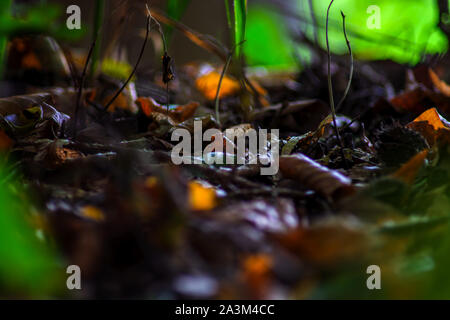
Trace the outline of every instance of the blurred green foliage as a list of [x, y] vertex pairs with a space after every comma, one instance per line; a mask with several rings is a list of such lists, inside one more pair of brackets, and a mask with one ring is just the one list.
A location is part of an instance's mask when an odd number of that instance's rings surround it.
[[[444, 33], [438, 28], [439, 12], [437, 1], [433, 0], [378, 0], [376, 4], [380, 10], [380, 29], [368, 28], [368, 19], [373, 17], [374, 12], [367, 9], [375, 2], [369, 0], [336, 0], [330, 12], [330, 45], [333, 52], [337, 54], [347, 54], [347, 49], [342, 29], [341, 9], [347, 16], [346, 22], [350, 41], [356, 58], [368, 60], [391, 59], [397, 62], [415, 64], [419, 62], [424, 53], [430, 54], [443, 53], [448, 49], [448, 41]], [[319, 45], [325, 49], [325, 33], [326, 11], [330, 0], [313, 0], [314, 14], [318, 29], [314, 30], [308, 1], [295, 0], [297, 4], [297, 12], [294, 12], [298, 19], [288, 19], [275, 12], [274, 8], [269, 6], [251, 5], [249, 9], [247, 28], [247, 41], [245, 51], [249, 64], [255, 66], [295, 66], [295, 57], [299, 50], [298, 44], [294, 44], [289, 40], [288, 23], [290, 28], [294, 27], [303, 30], [312, 42], [314, 38], [314, 32], [317, 32]]]
[[56, 23], [62, 15], [63, 11], [61, 6], [57, 4], [51, 4], [41, 3], [34, 6], [24, 5], [17, 5], [11, 0], [0, 0], [0, 79], [3, 73], [4, 62], [6, 53], [6, 42], [7, 38], [24, 34], [45, 34], [59, 39], [71, 41], [78, 39], [84, 34], [85, 30], [70, 30], [66, 27], [65, 20], [61, 23]]
[[[168, 0], [167, 3], [167, 13], [169, 17], [177, 21], [179, 21], [182, 17], [187, 8], [191, 1], [192, 0]], [[166, 26], [166, 32], [165, 30], [167, 40], [170, 41], [171, 36], [173, 31], [173, 28], [169, 26]]]
[[43, 298], [49, 297], [57, 293], [65, 285], [64, 274], [56, 254], [38, 237], [38, 230], [31, 227], [29, 221], [38, 218], [31, 208], [23, 189], [16, 183], [8, 181], [8, 173], [2, 168], [0, 172], [0, 256], [0, 297]]

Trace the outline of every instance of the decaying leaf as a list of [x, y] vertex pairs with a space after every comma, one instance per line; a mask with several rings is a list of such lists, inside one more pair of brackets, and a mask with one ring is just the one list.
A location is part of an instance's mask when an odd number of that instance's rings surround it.
[[[186, 105], [173, 105], [169, 106], [169, 111], [168, 116], [174, 121], [178, 123], [185, 121], [193, 116], [195, 112], [199, 105], [197, 102], [192, 102]], [[139, 97], [136, 102], [141, 108], [145, 115], [149, 117], [154, 113], [159, 113], [167, 115], [167, 111], [166, 107], [162, 106], [156, 102], [153, 98], [149, 98]]]
[[44, 93], [42, 94], [33, 94], [0, 99], [0, 115], [3, 129], [12, 136], [26, 133], [34, 129], [38, 129], [40, 131], [48, 131], [47, 134], [56, 134], [63, 124], [69, 120], [69, 116], [57, 111], [52, 105], [54, 103], [51, 95]]
[[329, 219], [309, 228], [299, 228], [286, 234], [277, 237], [282, 245], [292, 252], [313, 263], [328, 267], [334, 264], [347, 261], [353, 259], [367, 249], [368, 239], [366, 235], [359, 224], [348, 217], [347, 219]]
[[93, 220], [97, 222], [101, 222], [105, 220], [105, 216], [102, 210], [94, 206], [88, 205], [81, 208], [80, 211], [81, 216], [91, 220]]
[[273, 265], [273, 260], [269, 255], [263, 254], [257, 254], [248, 256], [243, 260], [243, 273], [244, 281], [247, 285], [253, 296], [260, 299], [264, 298], [270, 282]]
[[401, 166], [393, 175], [394, 177], [399, 179], [408, 184], [412, 184], [416, 177], [418, 172], [423, 165], [428, 154], [428, 150], [424, 150], [419, 153], [412, 158], [406, 163]]
[[[217, 71], [213, 71], [203, 75], [196, 79], [196, 87], [202, 94], [205, 98], [211, 101], [215, 99], [221, 75]], [[232, 96], [237, 93], [240, 89], [240, 85], [238, 81], [230, 77], [225, 75], [222, 82], [219, 94], [219, 100], [229, 96]]]
[[311, 189], [326, 197], [337, 199], [353, 194], [356, 190], [352, 185], [351, 180], [335, 170], [331, 170], [326, 167], [319, 164], [313, 160], [301, 154], [297, 154], [289, 156], [280, 156], [280, 169], [284, 177], [297, 181], [306, 188]]
[[448, 137], [450, 136], [450, 123], [446, 119], [441, 116], [435, 108], [431, 108], [424, 112], [418, 117], [413, 121], [406, 126], [418, 132], [424, 136], [430, 146], [434, 146], [438, 139]]

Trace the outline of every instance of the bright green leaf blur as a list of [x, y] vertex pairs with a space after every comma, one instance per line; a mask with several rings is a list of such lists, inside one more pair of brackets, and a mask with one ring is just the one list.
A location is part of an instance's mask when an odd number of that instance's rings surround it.
[[245, 40], [246, 33], [247, 13], [247, 0], [234, 0], [234, 43], [237, 47], [236, 48], [236, 56], [239, 57], [241, 50], [241, 46], [238, 45]]
[[282, 16], [275, 11], [273, 7], [263, 6], [250, 6], [247, 21], [247, 40], [244, 47], [244, 51], [246, 56], [247, 64], [251, 66], [262, 66], [271, 68], [282, 69], [290, 68], [296, 65], [296, 60], [294, 56], [295, 46], [290, 38]]
[[[49, 297], [57, 292], [59, 288], [63, 287], [65, 283], [62, 270], [58, 265], [58, 260], [54, 252], [47, 248], [45, 244], [39, 240], [36, 234], [36, 230], [33, 230], [27, 222], [30, 218], [29, 207], [25, 200], [28, 196], [20, 193], [23, 191], [17, 185], [9, 183], [0, 183], [0, 190], [0, 297], [43, 298]], [[0, 169], [0, 176], [2, 181], [6, 177], [7, 173]]]
[[[368, 11], [368, 7], [375, 4], [372, 0], [335, 0], [330, 12], [330, 45], [333, 52], [339, 54], [347, 54], [347, 49], [342, 29], [341, 9], [347, 16], [346, 22], [350, 41], [356, 58], [368, 60], [390, 59], [400, 63], [406, 63], [415, 64], [419, 62], [424, 53], [430, 54], [443, 53], [448, 49], [448, 41], [442, 31], [438, 28], [439, 12], [437, 1], [433, 0], [380, 0], [375, 3], [380, 9], [380, 29], [373, 29], [368, 27], [368, 19], [375, 18], [374, 11]], [[292, 53], [298, 50], [287, 38], [289, 37], [285, 20], [275, 13], [273, 7], [250, 6], [247, 25], [247, 42], [245, 51], [249, 65], [258, 66], [295, 65], [295, 61], [292, 57]], [[320, 45], [325, 48], [325, 32], [326, 12], [330, 0], [312, 0], [318, 27], [317, 32]], [[314, 37], [310, 10], [307, 1], [295, 0], [298, 6], [298, 27], [303, 29], [312, 41]]]

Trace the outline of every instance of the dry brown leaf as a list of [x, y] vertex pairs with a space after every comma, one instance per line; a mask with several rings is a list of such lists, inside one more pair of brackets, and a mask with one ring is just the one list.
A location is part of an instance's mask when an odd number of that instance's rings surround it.
[[354, 193], [355, 189], [351, 182], [351, 180], [338, 172], [330, 169], [301, 154], [297, 154], [289, 156], [280, 156], [280, 169], [284, 177], [286, 177], [297, 181], [305, 187], [313, 190], [322, 195], [336, 200]]
[[277, 237], [281, 244], [289, 250], [304, 259], [316, 264], [329, 267], [333, 264], [347, 261], [354, 258], [366, 250], [368, 243], [367, 235], [362, 232], [362, 230], [354, 226], [346, 220], [340, 221], [336, 221], [332, 220], [323, 222], [319, 225], [309, 228], [301, 228]]

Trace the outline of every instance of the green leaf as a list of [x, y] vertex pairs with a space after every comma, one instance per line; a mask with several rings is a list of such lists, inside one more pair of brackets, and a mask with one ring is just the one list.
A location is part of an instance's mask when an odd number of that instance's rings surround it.
[[[167, 13], [169, 17], [177, 21], [179, 21], [182, 17], [187, 8], [191, 1], [192, 0], [168, 0], [167, 3]], [[166, 39], [170, 39], [173, 29], [172, 27], [167, 26], [166, 29]]]
[[[38, 213], [32, 211], [24, 190], [17, 183], [0, 183], [0, 243], [3, 243], [0, 247], [0, 297], [12, 295], [16, 296], [45, 298], [55, 294], [65, 285], [63, 269], [59, 266], [60, 262], [53, 251], [40, 240], [38, 234], [43, 230], [34, 230], [27, 221], [37, 219]], [[4, 169], [0, 169], [0, 178], [2, 182], [7, 175]]]
[[246, 27], [247, 13], [247, 0], [234, 0], [234, 44], [236, 47], [236, 56], [240, 58], [241, 49], [239, 45], [241, 43], [245, 40]]

